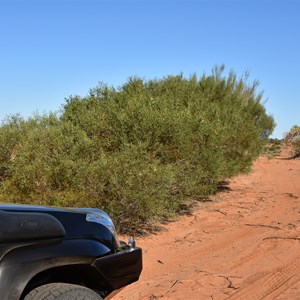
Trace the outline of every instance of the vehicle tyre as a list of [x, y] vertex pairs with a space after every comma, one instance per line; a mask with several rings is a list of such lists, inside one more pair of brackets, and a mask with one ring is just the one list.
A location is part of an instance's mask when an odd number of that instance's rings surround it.
[[78, 285], [62, 283], [52, 283], [43, 285], [36, 288], [29, 293], [25, 296], [24, 300], [104, 300], [97, 293], [92, 290], [82, 286]]

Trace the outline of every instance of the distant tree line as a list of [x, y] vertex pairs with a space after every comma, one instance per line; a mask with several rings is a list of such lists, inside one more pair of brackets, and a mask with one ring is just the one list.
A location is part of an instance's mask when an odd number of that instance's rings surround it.
[[259, 156], [274, 127], [274, 119], [267, 114], [263, 104], [262, 93], [257, 92], [258, 82], [249, 84], [247, 76], [238, 77], [233, 71], [224, 76], [223, 67], [216, 67], [210, 75], [192, 76], [186, 79], [182, 74], [151, 80], [144, 80], [140, 78], [131, 78], [118, 89], [101, 83], [90, 91], [86, 97], [72, 96], [67, 98], [61, 111], [44, 115], [34, 115], [27, 120], [17, 115], [7, 117], [0, 127], [0, 193], [2, 201], [63, 206], [94, 207], [106, 210], [115, 220], [120, 231], [133, 231], [138, 232], [151, 227], [154, 221], [170, 218], [192, 199], [201, 199], [214, 192], [221, 181], [249, 171], [253, 161]]

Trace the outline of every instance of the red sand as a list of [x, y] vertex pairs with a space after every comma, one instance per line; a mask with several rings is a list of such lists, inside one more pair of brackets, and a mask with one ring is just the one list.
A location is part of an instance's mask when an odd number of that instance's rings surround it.
[[228, 190], [218, 194], [214, 202], [209, 204], [200, 204], [196, 211], [190, 216], [180, 217], [176, 222], [165, 225], [166, 231], [145, 238], [137, 239], [137, 245], [143, 247], [143, 257], [144, 267], [140, 280], [124, 289], [112, 299], [116, 300], [169, 299], [300, 299], [300, 163], [300, 159], [290, 160], [280, 157], [273, 159], [261, 158], [257, 160], [250, 175], [240, 176], [231, 181]]

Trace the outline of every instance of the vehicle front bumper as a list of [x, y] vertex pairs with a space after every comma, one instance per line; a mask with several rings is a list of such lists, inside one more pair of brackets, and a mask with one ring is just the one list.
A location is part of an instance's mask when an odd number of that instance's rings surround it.
[[117, 290], [125, 286], [138, 280], [142, 270], [142, 248], [135, 248], [133, 249], [123, 250], [119, 252], [106, 256], [99, 258], [94, 261], [93, 265], [102, 275], [110, 286], [112, 290]]

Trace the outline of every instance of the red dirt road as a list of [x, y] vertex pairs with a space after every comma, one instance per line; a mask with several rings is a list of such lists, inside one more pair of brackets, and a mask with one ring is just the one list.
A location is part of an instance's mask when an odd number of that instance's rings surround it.
[[209, 204], [200, 204], [198, 209], [190, 216], [180, 217], [178, 221], [165, 226], [166, 230], [156, 235], [137, 240], [137, 244], [143, 248], [144, 254], [144, 267], [142, 275], [139, 281], [127, 287], [112, 299], [117, 300], [164, 299], [245, 299], [300, 299], [300, 159], [288, 160], [279, 157], [272, 160], [261, 158], [255, 163], [253, 171], [250, 175], [237, 177], [229, 185], [230, 189], [218, 194], [214, 202]]

